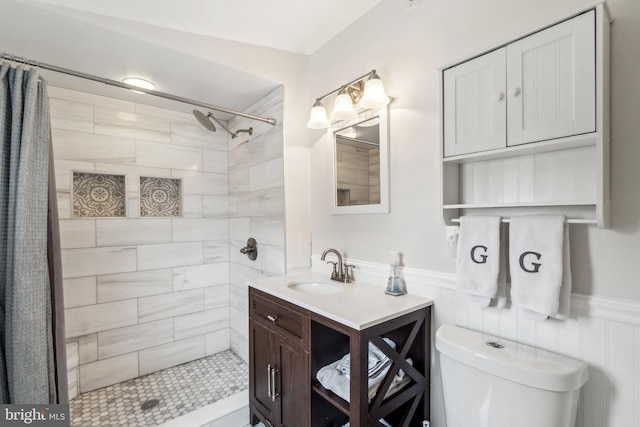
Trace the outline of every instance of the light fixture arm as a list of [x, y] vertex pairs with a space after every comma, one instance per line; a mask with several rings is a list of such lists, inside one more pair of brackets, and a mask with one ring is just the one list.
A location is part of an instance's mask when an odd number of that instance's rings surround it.
[[364, 79], [366, 77], [368, 77], [376, 73], [376, 71], [374, 68], [373, 70], [347, 83], [321, 96], [317, 98], [316, 97], [316, 102], [320, 102], [323, 99], [334, 93], [339, 91], [343, 88], [347, 88], [353, 84]]

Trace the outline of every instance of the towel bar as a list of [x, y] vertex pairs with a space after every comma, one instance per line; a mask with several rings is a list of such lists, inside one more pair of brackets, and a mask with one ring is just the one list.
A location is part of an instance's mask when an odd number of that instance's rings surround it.
[[[597, 224], [597, 220], [593, 219], [583, 219], [573, 218], [569, 218], [565, 221], [569, 224]], [[501, 222], [504, 223], [510, 223], [510, 219], [508, 218], [502, 218]], [[460, 219], [459, 218], [455, 218], [450, 220], [452, 221], [450, 222], [456, 223], [460, 223]]]

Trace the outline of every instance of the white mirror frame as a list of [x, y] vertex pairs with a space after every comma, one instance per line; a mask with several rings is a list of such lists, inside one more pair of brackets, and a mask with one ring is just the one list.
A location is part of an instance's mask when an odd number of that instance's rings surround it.
[[[389, 213], [389, 107], [386, 106], [377, 111], [366, 111], [360, 114], [354, 119], [340, 123], [341, 125], [338, 129], [334, 129], [331, 135], [330, 152], [331, 160], [330, 165], [331, 169], [330, 178], [330, 205], [332, 214], [366, 214]], [[336, 137], [335, 133], [344, 128], [370, 119], [379, 116], [380, 152], [380, 204], [345, 206], [337, 206], [337, 173], [336, 150]]]

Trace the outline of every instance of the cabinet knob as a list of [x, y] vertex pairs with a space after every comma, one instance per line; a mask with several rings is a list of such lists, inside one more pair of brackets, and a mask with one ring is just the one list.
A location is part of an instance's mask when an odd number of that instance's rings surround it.
[[519, 87], [515, 87], [510, 89], [509, 88], [508, 95], [512, 97], [518, 96], [521, 92], [521, 90]]
[[505, 98], [505, 94], [503, 92], [499, 92], [493, 95], [493, 100], [496, 102], [501, 101]]

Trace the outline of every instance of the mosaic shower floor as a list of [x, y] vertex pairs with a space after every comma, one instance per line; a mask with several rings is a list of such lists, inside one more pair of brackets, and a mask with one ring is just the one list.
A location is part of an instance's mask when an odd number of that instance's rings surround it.
[[[113, 426], [140, 427], [155, 426], [240, 392], [248, 388], [248, 365], [230, 350], [198, 360], [100, 389], [79, 395], [70, 403], [71, 423], [72, 427], [109, 427]], [[155, 400], [159, 402], [148, 409], [142, 409], [143, 403]], [[210, 420], [202, 420], [204, 424]]]

